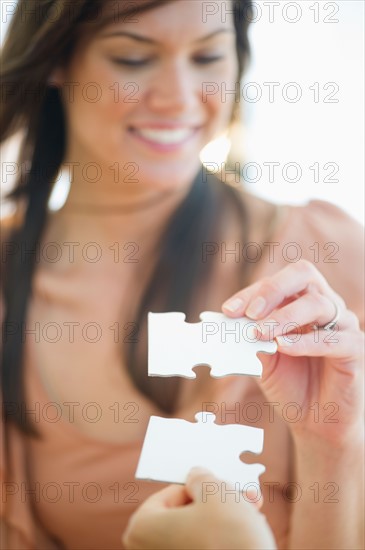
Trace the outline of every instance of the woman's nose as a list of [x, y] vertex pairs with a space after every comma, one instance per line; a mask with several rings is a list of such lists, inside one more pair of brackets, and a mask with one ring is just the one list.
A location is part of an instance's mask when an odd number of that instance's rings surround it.
[[186, 65], [183, 60], [166, 63], [159, 71], [154, 74], [153, 79], [149, 84], [149, 89], [147, 93], [147, 98], [150, 108], [161, 111], [172, 112], [179, 112], [186, 111], [198, 103], [201, 95], [201, 84], [199, 85], [195, 76], [192, 72]]

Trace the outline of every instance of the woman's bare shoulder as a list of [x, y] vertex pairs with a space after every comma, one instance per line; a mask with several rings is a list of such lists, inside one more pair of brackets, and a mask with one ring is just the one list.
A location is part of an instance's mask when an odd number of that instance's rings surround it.
[[[362, 325], [364, 321], [364, 267], [365, 263], [364, 252], [364, 227], [341, 208], [329, 202], [315, 199], [303, 205], [287, 205], [281, 209], [282, 214], [277, 216], [278, 222], [270, 240], [275, 247], [275, 253], [279, 259], [277, 267], [283, 267], [300, 259], [309, 260], [323, 274], [331, 287], [343, 297], [349, 309], [353, 310], [358, 316]], [[259, 207], [270, 213], [269, 207], [262, 204], [261, 198], [258, 203]]]
[[346, 241], [348, 246], [358, 246], [364, 236], [364, 229], [360, 223], [353, 218], [341, 208], [334, 204], [323, 200], [314, 199], [300, 205], [282, 204], [272, 203], [243, 189], [242, 197], [252, 224], [261, 229], [266, 228], [268, 233], [272, 233], [278, 236], [300, 238], [298, 240], [315, 239], [321, 242]]
[[356, 254], [364, 241], [364, 229], [362, 225], [350, 215], [337, 205], [326, 201], [315, 199], [303, 205], [291, 205], [287, 219], [287, 223], [283, 231], [287, 235], [305, 242], [317, 242], [323, 247], [329, 247], [330, 245], [348, 255]]

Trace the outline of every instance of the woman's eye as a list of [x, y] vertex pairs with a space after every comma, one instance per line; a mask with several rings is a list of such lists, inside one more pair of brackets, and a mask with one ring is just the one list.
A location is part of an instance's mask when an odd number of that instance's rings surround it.
[[[142, 67], [146, 65], [152, 61], [148, 58], [139, 59], [117, 58], [113, 58], [112, 61], [117, 64], [128, 67]], [[194, 59], [195, 62], [202, 65], [210, 64], [222, 60], [224, 56], [196, 56]]]
[[149, 59], [136, 59], [118, 58], [114, 58], [113, 60], [116, 64], [121, 65], [132, 67], [140, 67], [146, 65], [149, 61]]
[[213, 63], [219, 61], [223, 59], [223, 56], [219, 56], [218, 55], [214, 56], [198, 56], [194, 58], [195, 62], [199, 63], [200, 64], [208, 64]]

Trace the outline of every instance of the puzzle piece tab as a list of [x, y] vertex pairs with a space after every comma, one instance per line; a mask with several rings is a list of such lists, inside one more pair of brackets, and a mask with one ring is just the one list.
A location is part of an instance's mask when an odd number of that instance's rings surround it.
[[205, 311], [200, 314], [201, 323], [185, 323], [185, 313], [179, 312], [155, 313], [148, 312], [148, 376], [180, 376], [193, 379], [196, 375], [191, 368], [200, 365], [209, 365], [211, 368], [210, 375], [217, 378], [229, 375], [239, 375], [244, 374], [254, 376], [262, 376], [262, 365], [256, 354], [262, 352], [272, 354], [277, 351], [277, 343], [261, 341], [254, 336], [255, 321], [244, 317], [235, 319], [227, 317], [222, 313]]
[[207, 412], [200, 412], [195, 415], [197, 422], [190, 422], [180, 419], [174, 419], [151, 416], [147, 430], [135, 477], [139, 479], [151, 480], [174, 483], [184, 483], [191, 468], [195, 466], [200, 466], [208, 469], [220, 479], [230, 483], [241, 491], [248, 484], [255, 483], [257, 487], [259, 483], [259, 477], [266, 469], [261, 463], [245, 464], [238, 458], [243, 452], [248, 451], [255, 453], [261, 453], [263, 448], [263, 441], [264, 433], [262, 429], [235, 424], [229, 425], [215, 425], [215, 414]]

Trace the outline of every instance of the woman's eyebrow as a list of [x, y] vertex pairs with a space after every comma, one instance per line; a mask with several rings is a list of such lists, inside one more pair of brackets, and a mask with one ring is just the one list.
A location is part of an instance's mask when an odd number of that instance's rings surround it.
[[[122, 36], [127, 37], [140, 42], [151, 44], [158, 44], [159, 42], [151, 38], [133, 32], [127, 31], [117, 30], [101, 35], [101, 38], [108, 38], [114, 36]], [[207, 40], [221, 33], [234, 32], [234, 28], [219, 28], [205, 36], [194, 41], [194, 43], [199, 43]]]

